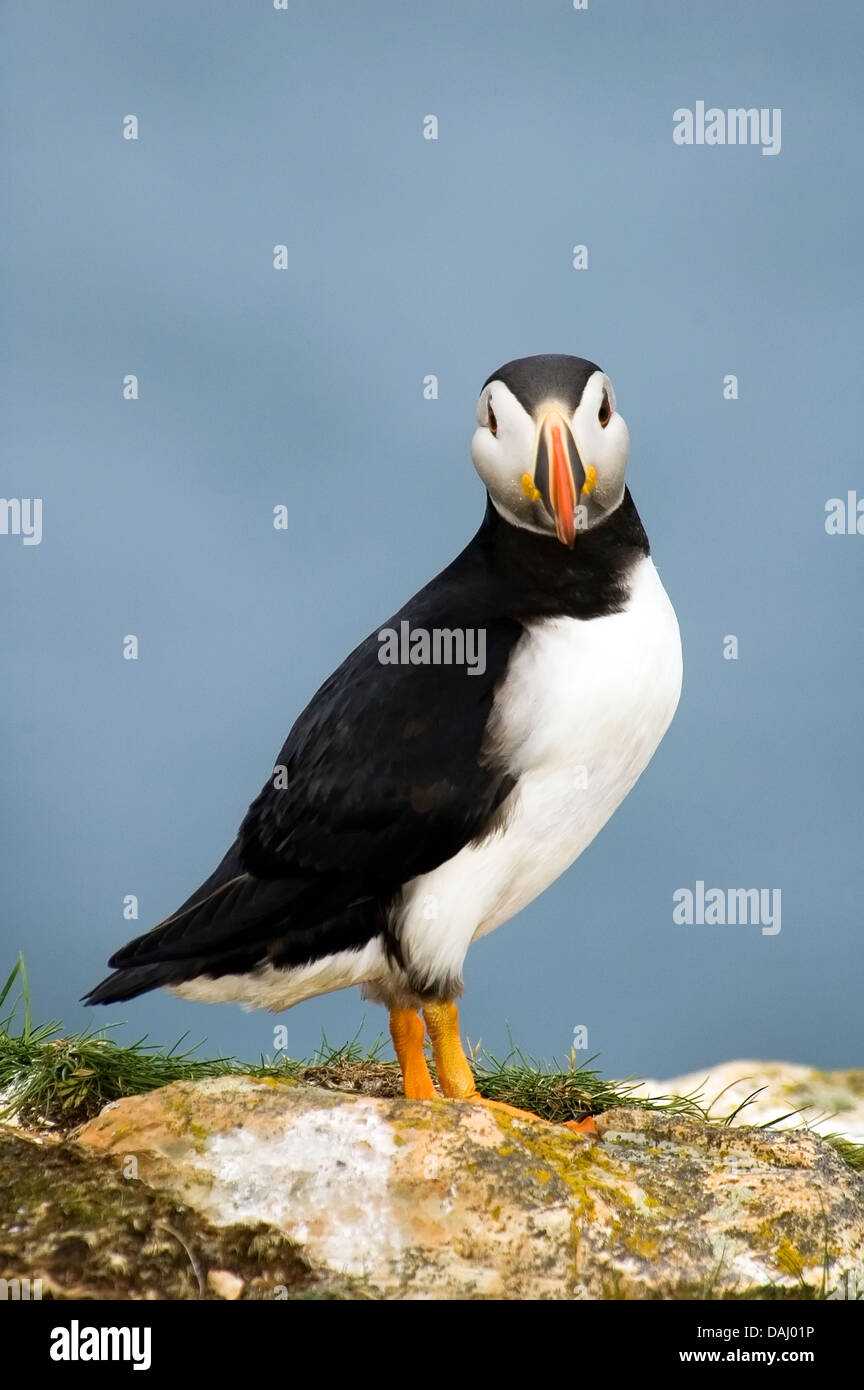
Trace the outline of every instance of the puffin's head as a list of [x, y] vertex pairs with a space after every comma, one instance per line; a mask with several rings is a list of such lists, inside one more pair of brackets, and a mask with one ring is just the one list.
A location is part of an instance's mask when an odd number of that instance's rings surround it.
[[510, 361], [490, 376], [481, 391], [477, 412], [478, 427], [472, 439], [471, 452], [476, 467], [498, 512], [517, 527], [551, 535], [572, 549], [578, 531], [593, 528], [622, 502], [629, 445], [628, 427], [617, 412], [612, 385], [605, 373], [592, 362], [569, 355], [540, 355]]

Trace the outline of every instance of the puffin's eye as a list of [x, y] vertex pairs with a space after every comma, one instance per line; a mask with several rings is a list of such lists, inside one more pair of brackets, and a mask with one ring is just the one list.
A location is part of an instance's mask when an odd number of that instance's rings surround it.
[[487, 425], [493, 436], [497, 436], [498, 428], [497, 419], [493, 410], [490, 399], [487, 403], [487, 409], [488, 413], [487, 418]]
[[612, 414], [612, 409], [608, 394], [604, 389], [602, 401], [598, 414], [598, 421], [604, 429], [608, 424]]

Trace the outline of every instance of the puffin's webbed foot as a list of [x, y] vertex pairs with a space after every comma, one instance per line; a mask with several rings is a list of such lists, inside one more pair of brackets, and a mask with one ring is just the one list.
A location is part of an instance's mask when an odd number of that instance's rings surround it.
[[[543, 1118], [534, 1113], [505, 1103], [483, 1097], [477, 1090], [474, 1076], [462, 1046], [459, 1030], [458, 1008], [454, 1002], [426, 1006], [423, 1012], [430, 1040], [432, 1044], [440, 1087], [444, 1096], [473, 1102], [514, 1118], [536, 1120]], [[569, 1121], [564, 1127], [581, 1134], [596, 1134], [593, 1118], [581, 1121]]]

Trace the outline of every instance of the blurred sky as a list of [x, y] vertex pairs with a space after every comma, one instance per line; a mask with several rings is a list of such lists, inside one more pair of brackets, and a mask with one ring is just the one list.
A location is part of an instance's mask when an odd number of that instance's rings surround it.
[[[248, 0], [118, 0], [50, 6], [7, 0], [3, 21], [7, 211], [2, 262], [8, 355], [2, 494], [45, 499], [42, 545], [2, 535], [4, 758], [2, 978], [23, 949], [37, 1017], [124, 1022], [120, 1036], [207, 1037], [207, 1048], [252, 1057], [272, 1049], [274, 1024], [287, 1023], [290, 1053], [386, 1028], [386, 1016], [353, 991], [305, 1003], [281, 1018], [150, 995], [112, 1010], [86, 1011], [76, 1000], [104, 975], [107, 954], [174, 908], [217, 863], [301, 708], [345, 653], [448, 561], [477, 529], [485, 499], [468, 454], [478, 388], [500, 362], [535, 352], [575, 352], [608, 369], [632, 437], [630, 484], [683, 630], [686, 684], [676, 721], [638, 787], [575, 867], [519, 917], [471, 950], [463, 1030], [500, 1054], [512, 1036], [530, 1054], [563, 1057], [579, 1024], [606, 1074], [668, 1075], [737, 1056], [779, 1057], [824, 1066], [862, 1065], [861, 722], [863, 536], [826, 535], [825, 501], [864, 487], [861, 446], [861, 6], [845, 3], [594, 0], [580, 13], [566, 0], [465, 0], [426, 4]], [[782, 108], [782, 152], [674, 145], [672, 112], [697, 103]], [[781, 888], [783, 928], [676, 926], [671, 895], [700, 879], [709, 886]], [[140, 637], [140, 660], [122, 660], [124, 634]], [[290, 506], [291, 530], [273, 530], [272, 508]], [[140, 377], [140, 400], [123, 401], [124, 374]], [[588, 244], [589, 270], [570, 267], [574, 244]], [[139, 922], [121, 917], [126, 893], [140, 897]], [[723, 400], [724, 374], [739, 375], [740, 399]], [[121, 138], [124, 115], [139, 116], [139, 141]], [[439, 376], [439, 400], [422, 399], [425, 374]], [[289, 270], [272, 269], [274, 244], [288, 246]], [[723, 660], [724, 635], [738, 635], [740, 659]], [[438, 142], [421, 138], [426, 114], [439, 117]]]

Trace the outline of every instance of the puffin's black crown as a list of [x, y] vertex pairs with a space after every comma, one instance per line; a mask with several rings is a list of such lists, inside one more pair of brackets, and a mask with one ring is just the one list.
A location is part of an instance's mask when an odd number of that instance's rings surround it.
[[571, 413], [576, 410], [588, 380], [600, 368], [593, 362], [572, 355], [543, 354], [512, 360], [491, 374], [484, 383], [484, 387], [494, 380], [502, 381], [532, 416], [545, 400], [553, 397], [568, 407]]

